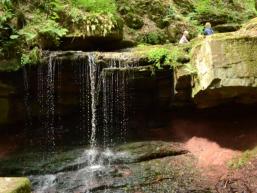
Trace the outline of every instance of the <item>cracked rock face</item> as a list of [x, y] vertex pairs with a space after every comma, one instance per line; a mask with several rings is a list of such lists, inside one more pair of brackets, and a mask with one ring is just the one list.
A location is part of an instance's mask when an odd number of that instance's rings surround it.
[[[230, 102], [230, 101], [249, 104], [250, 103], [257, 103], [257, 36], [253, 32], [253, 30], [248, 30], [249, 24], [247, 29], [243, 28], [239, 31], [234, 33], [218, 34], [208, 37], [199, 45], [194, 48], [193, 57], [193, 61], [197, 69], [197, 77], [195, 82], [195, 86], [193, 90], [193, 98], [196, 104], [201, 107], [209, 107], [226, 102]], [[252, 23], [251, 26], [255, 26]]]

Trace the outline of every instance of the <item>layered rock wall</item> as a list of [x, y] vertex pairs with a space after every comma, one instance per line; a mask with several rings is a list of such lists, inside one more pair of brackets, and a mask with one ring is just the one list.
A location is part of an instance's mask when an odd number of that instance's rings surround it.
[[205, 107], [215, 106], [215, 105], [228, 102], [253, 103], [257, 102], [257, 34], [252, 25], [251, 30], [247, 30], [244, 28], [237, 32], [224, 34], [219, 34], [208, 37], [197, 46], [194, 48], [192, 61], [197, 70], [197, 75], [195, 78], [195, 85], [192, 96], [195, 102], [198, 106]]

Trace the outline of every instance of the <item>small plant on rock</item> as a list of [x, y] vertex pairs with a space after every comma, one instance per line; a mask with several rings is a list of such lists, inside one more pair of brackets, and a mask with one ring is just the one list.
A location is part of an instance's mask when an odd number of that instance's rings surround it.
[[165, 48], [155, 48], [151, 50], [148, 53], [148, 57], [150, 61], [151, 62], [155, 65], [154, 66], [158, 68], [159, 69], [161, 69], [163, 65], [169, 65], [171, 62], [171, 57], [170, 50], [169, 50]]

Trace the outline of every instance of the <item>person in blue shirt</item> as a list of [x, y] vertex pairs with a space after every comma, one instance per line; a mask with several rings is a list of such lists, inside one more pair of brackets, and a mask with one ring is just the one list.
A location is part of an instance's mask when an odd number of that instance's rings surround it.
[[211, 26], [211, 23], [207, 22], [205, 25], [205, 27], [203, 33], [206, 37], [207, 36], [214, 34], [214, 32]]

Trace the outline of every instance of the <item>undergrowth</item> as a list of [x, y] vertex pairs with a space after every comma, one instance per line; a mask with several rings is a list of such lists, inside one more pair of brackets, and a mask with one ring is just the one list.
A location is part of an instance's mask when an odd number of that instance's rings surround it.
[[19, 58], [21, 66], [27, 64], [34, 64], [40, 61], [41, 50], [45, 48], [58, 46], [62, 37], [66, 36], [70, 34], [80, 36], [101, 35], [105, 36], [114, 29], [120, 27], [118, 20], [117, 10], [116, 5], [114, 0], [39, 0], [35, 1], [31, 0], [20, 1], [14, 0], [0, 0], [0, 60], [6, 60], [14, 58]]
[[117, 10], [117, 8], [115, 0], [73, 0], [74, 4], [78, 6], [76, 7], [81, 7], [85, 9], [88, 12], [101, 13], [105, 13], [116, 14]]
[[153, 65], [154, 66], [159, 69], [163, 67], [164, 66], [169, 66], [176, 67], [181, 65], [185, 65], [188, 66], [188, 70], [193, 72], [194, 70], [191, 66], [189, 56], [189, 47], [191, 47], [191, 45], [177, 46], [170, 44], [168, 44], [164, 46], [159, 47], [161, 46], [148, 47], [147, 56], [149, 60]]
[[195, 13], [194, 14], [200, 21], [205, 22], [213, 19], [217, 21], [218, 22], [238, 22], [243, 21], [256, 16], [257, 12], [256, 11], [256, 6], [255, 8], [256, 1], [254, 0], [233, 0], [229, 1], [219, 0], [194, 0]]
[[171, 64], [172, 60], [172, 58], [171, 51], [165, 48], [153, 48], [155, 49], [151, 49], [147, 54], [149, 61], [153, 63], [153, 65], [159, 69], [161, 69], [163, 65], [167, 65]]

